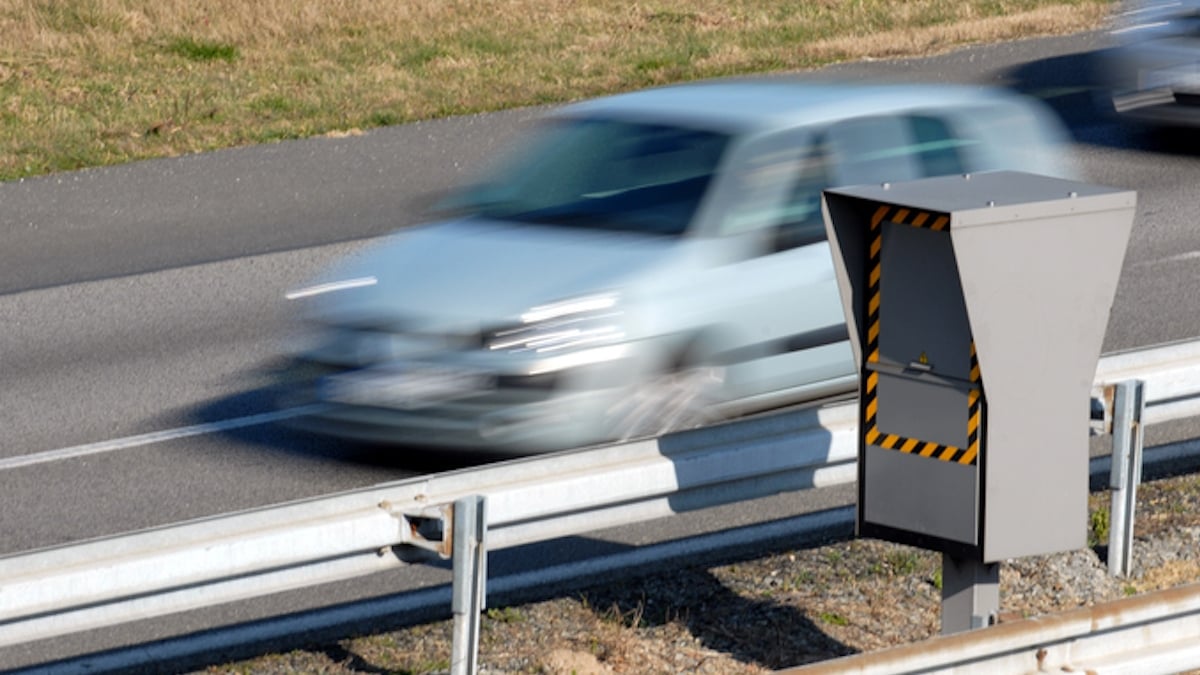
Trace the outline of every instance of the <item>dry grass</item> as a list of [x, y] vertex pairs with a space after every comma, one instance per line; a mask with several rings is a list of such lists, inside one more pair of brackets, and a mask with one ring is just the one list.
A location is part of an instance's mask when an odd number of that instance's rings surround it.
[[289, 138], [334, 134], [434, 117], [574, 99], [669, 82], [741, 73], [807, 68], [842, 59], [924, 53], [965, 43], [1079, 30], [1102, 21], [1105, 0], [820, 0], [784, 4], [773, 0], [662, 0], [634, 3], [612, 0], [223, 0], [201, 3], [172, 0], [0, 0], [0, 179]]
[[1094, 4], [1081, 6], [1053, 5], [1005, 16], [973, 19], [911, 29], [892, 30], [874, 36], [866, 42], [858, 36], [840, 36], [816, 41], [804, 48], [814, 59], [844, 60], [895, 57], [917, 54], [926, 54], [969, 42], [995, 42], [1050, 33], [1065, 33], [1085, 30], [1099, 24], [1105, 19], [1108, 9], [1106, 5]]
[[1129, 586], [1129, 591], [1133, 593], [1149, 592], [1167, 589], [1195, 582], [1200, 576], [1200, 561], [1190, 560], [1171, 560], [1165, 562], [1159, 567], [1147, 571], [1142, 578], [1134, 580]]

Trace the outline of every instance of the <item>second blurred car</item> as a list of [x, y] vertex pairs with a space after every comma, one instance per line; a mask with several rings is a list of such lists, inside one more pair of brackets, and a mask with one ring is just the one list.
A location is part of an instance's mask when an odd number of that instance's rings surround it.
[[1155, 126], [1200, 126], [1200, 3], [1196, 0], [1180, 0], [1172, 2], [1150, 2], [1130, 4], [1116, 19], [1112, 33], [1116, 41], [1115, 47], [1101, 53], [1101, 75], [1108, 90], [1114, 111], [1123, 118]]
[[603, 98], [555, 109], [497, 172], [453, 195], [441, 220], [399, 232], [294, 293], [311, 333], [311, 344], [291, 361], [285, 405], [321, 402], [322, 412], [301, 419], [302, 427], [325, 433], [426, 447], [475, 448], [525, 453], [655, 435], [739, 414], [852, 391], [856, 380], [820, 207], [821, 190], [832, 186], [1001, 169], [1066, 175], [1055, 154], [1063, 132], [1041, 105], [1000, 91], [942, 86], [846, 86], [765, 79], [686, 84]]

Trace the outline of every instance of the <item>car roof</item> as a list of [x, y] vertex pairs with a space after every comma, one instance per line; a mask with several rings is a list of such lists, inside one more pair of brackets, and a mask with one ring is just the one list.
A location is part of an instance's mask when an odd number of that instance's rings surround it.
[[603, 97], [569, 105], [557, 111], [557, 115], [572, 117], [615, 117], [646, 122], [663, 122], [741, 133], [819, 123], [854, 117], [917, 109], [944, 109], [984, 103], [1013, 105], [1016, 97], [988, 87], [957, 85], [816, 82], [778, 77], [770, 78], [714, 80], [654, 88]]

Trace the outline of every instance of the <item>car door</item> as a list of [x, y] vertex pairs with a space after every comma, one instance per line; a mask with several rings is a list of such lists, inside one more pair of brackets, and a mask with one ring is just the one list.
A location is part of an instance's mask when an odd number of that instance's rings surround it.
[[[703, 294], [709, 306], [722, 308], [714, 319], [722, 347], [718, 360], [724, 364], [727, 388], [737, 399], [763, 398], [763, 405], [778, 403], [770, 397], [804, 398], [825, 393], [831, 382], [853, 376], [854, 368], [820, 207], [820, 192], [829, 182], [828, 150], [819, 129], [794, 129], [757, 138], [739, 147], [730, 158], [708, 215], [707, 229], [712, 235], [711, 245], [734, 253], [728, 261], [707, 271]], [[846, 389], [846, 381], [835, 386]]]
[[728, 387], [739, 398], [796, 399], [824, 395], [856, 377], [820, 205], [821, 191], [829, 186], [904, 180], [964, 171], [962, 146], [970, 142], [956, 137], [950, 125], [936, 114], [912, 113], [847, 119], [827, 126], [792, 130], [757, 139], [741, 148], [731, 163], [724, 195], [718, 195], [714, 230], [727, 245], [750, 253], [713, 271], [707, 293], [717, 306], [726, 308], [722, 335], [730, 337], [723, 357]]

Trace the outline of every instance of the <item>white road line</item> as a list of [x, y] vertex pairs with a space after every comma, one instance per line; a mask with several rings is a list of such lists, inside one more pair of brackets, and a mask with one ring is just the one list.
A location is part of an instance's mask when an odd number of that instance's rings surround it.
[[1192, 251], [1183, 253], [1167, 257], [1163, 261], [1174, 262], [1192, 260], [1200, 258], [1200, 251]]
[[378, 283], [377, 277], [369, 276], [336, 282], [327, 283], [308, 287], [289, 292], [285, 294], [285, 298], [289, 300], [294, 300], [337, 291], [357, 288], [374, 285]]
[[1134, 265], [1141, 267], [1152, 266], [1163, 263], [1179, 262], [1183, 262], [1200, 259], [1200, 250], [1195, 251], [1191, 251], [1152, 260], [1142, 261]]
[[186, 427], [161, 431], [140, 435], [4, 459], [0, 459], [0, 470], [5, 470], [120, 450], [194, 436], [225, 431], [279, 421], [315, 412], [324, 406], [317, 404]]

